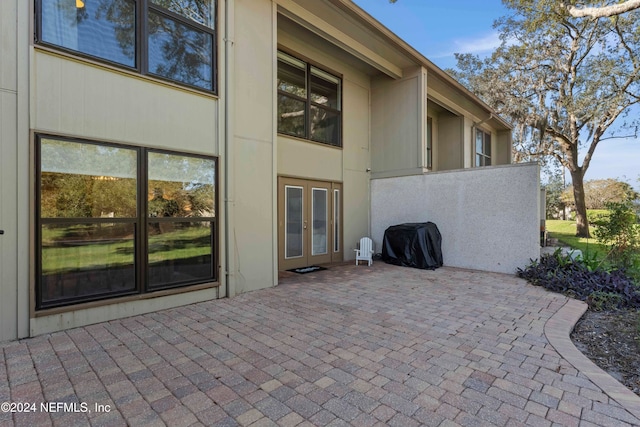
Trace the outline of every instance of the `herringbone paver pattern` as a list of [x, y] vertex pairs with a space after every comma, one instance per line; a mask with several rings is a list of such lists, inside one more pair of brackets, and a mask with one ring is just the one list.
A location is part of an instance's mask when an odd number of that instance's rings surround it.
[[[231, 299], [212, 301], [0, 345], [0, 402], [44, 402], [76, 403], [80, 413], [71, 411], [24, 413], [0, 413], [0, 425], [189, 426], [194, 425], [239, 426], [456, 426], [595, 426], [640, 425], [639, 421], [559, 355], [548, 342], [543, 333], [545, 322], [565, 304], [566, 298], [529, 285], [513, 276], [443, 268], [430, 272], [375, 263], [372, 267], [338, 266], [329, 270], [285, 279], [276, 288], [244, 294]], [[96, 404], [110, 407], [108, 412], [95, 410]]]

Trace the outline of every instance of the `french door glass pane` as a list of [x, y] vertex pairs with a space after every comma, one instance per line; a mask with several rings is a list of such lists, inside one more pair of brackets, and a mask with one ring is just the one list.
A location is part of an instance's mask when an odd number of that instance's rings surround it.
[[166, 17], [150, 11], [148, 22], [148, 54], [149, 72], [169, 79], [209, 90], [213, 89], [212, 69], [213, 65], [213, 35], [209, 33], [193, 28]]
[[295, 258], [303, 256], [303, 187], [286, 186], [285, 191], [285, 258]]
[[41, 139], [41, 192], [40, 205], [42, 218], [91, 218], [101, 217], [132, 218], [136, 217], [136, 194], [137, 150], [100, 145], [48, 139]]
[[333, 236], [334, 248], [334, 252], [340, 252], [340, 191], [336, 189], [334, 191], [334, 203], [333, 205], [334, 209], [333, 218], [334, 222]]
[[328, 200], [327, 201], [328, 195], [327, 189], [312, 188], [312, 255], [326, 254], [328, 251]]
[[149, 222], [148, 227], [148, 280], [150, 288], [167, 286], [180, 283], [185, 283], [213, 279], [212, 232], [211, 222], [207, 221], [181, 222], [175, 221], [165, 221], [161, 222]]
[[104, 0], [100, 1], [86, 0], [81, 1], [73, 0], [42, 1], [42, 41], [92, 56], [131, 67], [135, 67], [136, 32], [135, 9], [135, 0]]
[[134, 243], [135, 225], [131, 223], [85, 223], [81, 224], [43, 224], [41, 228], [42, 261], [41, 274], [41, 301], [44, 306], [70, 299], [77, 299], [131, 291], [135, 289], [135, 247]]

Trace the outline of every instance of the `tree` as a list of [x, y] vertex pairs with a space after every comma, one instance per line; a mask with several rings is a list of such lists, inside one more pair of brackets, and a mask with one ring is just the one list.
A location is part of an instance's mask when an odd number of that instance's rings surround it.
[[[505, 5], [514, 13], [498, 20], [495, 25], [500, 31], [502, 44], [490, 57], [483, 60], [473, 54], [457, 55], [459, 71], [450, 72], [459, 80], [515, 125], [514, 143], [520, 159], [537, 158], [551, 155], [569, 171], [573, 183], [578, 236], [589, 237], [583, 180], [598, 145], [605, 140], [622, 136], [622, 132], [637, 128], [637, 119], [626, 122], [631, 107], [640, 103], [640, 10], [606, 19], [577, 19], [558, 9], [554, 0], [504, 0]], [[583, 156], [580, 164], [579, 149]]]
[[621, 2], [605, 6], [595, 7], [587, 7], [579, 8], [574, 5], [568, 4], [568, 5], [561, 3], [561, 7], [565, 7], [570, 15], [573, 17], [586, 17], [597, 18], [610, 17], [632, 11], [640, 8], [640, 0], [628, 0]]
[[[639, 193], [635, 191], [631, 185], [625, 182], [610, 178], [608, 179], [589, 180], [584, 182], [585, 204], [587, 209], [605, 209], [607, 204], [612, 203], [627, 203], [635, 201], [640, 197]], [[562, 194], [563, 201], [568, 204], [575, 203], [572, 186], [569, 186]]]
[[[578, 18], [581, 17], [586, 17], [597, 18], [610, 17], [632, 11], [640, 8], [640, 0], [629, 0], [609, 5], [596, 7], [584, 7], [580, 8], [573, 4], [559, 3], [559, 7], [566, 10], [570, 16]], [[390, 3], [394, 3], [398, 0], [389, 0]]]
[[546, 184], [542, 186], [546, 194], [546, 213], [545, 211], [546, 218], [550, 219], [556, 217], [561, 212], [564, 214], [566, 204], [562, 197], [564, 190], [564, 184], [561, 176], [557, 175], [553, 175]]

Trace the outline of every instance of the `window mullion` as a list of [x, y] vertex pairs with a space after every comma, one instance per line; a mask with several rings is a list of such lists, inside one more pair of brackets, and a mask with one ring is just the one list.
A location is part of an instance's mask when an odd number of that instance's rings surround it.
[[148, 224], [148, 197], [147, 193], [148, 185], [147, 150], [143, 149], [139, 149], [138, 154], [138, 219], [138, 230], [137, 234], [138, 240], [136, 241], [137, 253], [136, 260], [138, 267], [138, 272], [139, 278], [137, 282], [138, 292], [147, 292], [148, 288], [147, 272], [148, 270]]
[[138, 32], [137, 37], [137, 58], [139, 62], [139, 70], [141, 74], [148, 74], [148, 39], [147, 35], [148, 29], [148, 9], [147, 0], [139, 0], [136, 5], [138, 9], [137, 14], [139, 21], [137, 24], [137, 28]]
[[306, 87], [306, 93], [305, 116], [306, 122], [305, 124], [306, 130], [305, 132], [306, 138], [311, 138], [311, 68], [310, 64], [306, 64], [306, 79], [305, 83]]

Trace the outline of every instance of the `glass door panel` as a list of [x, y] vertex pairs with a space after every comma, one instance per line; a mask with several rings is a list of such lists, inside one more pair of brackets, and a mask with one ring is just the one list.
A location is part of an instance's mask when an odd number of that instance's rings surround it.
[[340, 218], [340, 211], [341, 207], [340, 202], [340, 190], [334, 188], [333, 215], [333, 252], [340, 252], [340, 236], [341, 238], [340, 227], [341, 223]]
[[329, 229], [328, 224], [328, 190], [324, 188], [312, 188], [312, 255], [320, 255], [328, 253], [328, 233]]
[[286, 259], [303, 257], [304, 253], [303, 247], [304, 243], [304, 202], [303, 187], [291, 186], [285, 186], [285, 257]]

